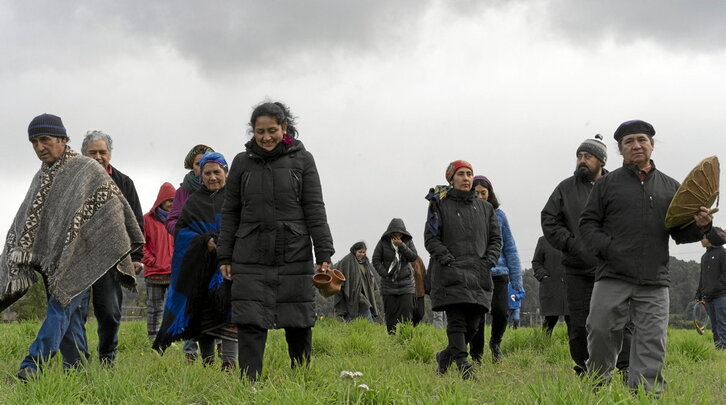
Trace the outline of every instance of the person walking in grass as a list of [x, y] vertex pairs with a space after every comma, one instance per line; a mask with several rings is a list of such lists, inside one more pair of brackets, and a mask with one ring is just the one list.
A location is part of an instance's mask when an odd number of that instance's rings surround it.
[[153, 341], [158, 333], [161, 323], [165, 299], [171, 276], [171, 268], [174, 243], [173, 236], [167, 232], [164, 224], [171, 208], [176, 190], [171, 183], [165, 182], [160, 188], [155, 201], [148, 213], [144, 215], [144, 229], [145, 243], [143, 249], [144, 276], [146, 285], [147, 299], [147, 336]]
[[[588, 350], [586, 322], [590, 311], [592, 290], [595, 282], [597, 259], [592, 251], [585, 248], [579, 225], [579, 219], [594, 185], [608, 172], [605, 166], [607, 159], [607, 148], [599, 134], [593, 139], [587, 139], [580, 144], [576, 150], [576, 169], [573, 175], [560, 182], [551, 194], [541, 213], [541, 226], [545, 237], [552, 246], [563, 253], [562, 263], [565, 267], [565, 276], [570, 323], [568, 330], [568, 338], [570, 355], [575, 364], [573, 368], [576, 375], [584, 376], [587, 369], [586, 362], [589, 356]], [[625, 328], [620, 354], [616, 368], [627, 374], [630, 349], [630, 337], [632, 333], [632, 325], [628, 324]]]
[[[166, 228], [170, 235], [174, 235], [176, 224], [188, 199], [192, 193], [201, 189], [203, 184], [200, 181], [201, 171], [199, 162], [204, 154], [210, 152], [215, 152], [212, 148], [203, 144], [197, 144], [190, 149], [184, 159], [184, 168], [189, 170], [180, 185], [176, 190], [172, 206], [165, 222]], [[198, 349], [198, 345], [196, 341], [192, 340], [185, 340], [183, 346], [187, 362], [192, 363], [196, 360]]]
[[393, 218], [377, 244], [371, 261], [381, 279], [381, 294], [383, 298], [386, 326], [388, 334], [396, 334], [396, 325], [403, 322], [412, 321], [415, 302], [415, 289], [413, 269], [411, 263], [415, 261], [418, 255], [411, 236], [401, 218]]
[[646, 391], [659, 395], [667, 386], [662, 373], [665, 359], [669, 304], [669, 237], [679, 243], [698, 242], [711, 227], [711, 212], [704, 206], [694, 218], [694, 223], [686, 227], [666, 228], [664, 222], [669, 205], [679, 186], [678, 182], [657, 169], [651, 158], [654, 147], [655, 130], [651, 124], [640, 120], [623, 122], [613, 134], [623, 158], [623, 166], [596, 181], [580, 218], [579, 231], [583, 241], [584, 249], [597, 257], [597, 269], [587, 324], [589, 357], [587, 361], [588, 374], [601, 380], [602, 385], [609, 382], [622, 342], [623, 330], [630, 317], [635, 327], [631, 345], [628, 385], [632, 390], [642, 385]]
[[695, 298], [696, 301], [704, 301], [710, 320], [715, 348], [722, 350], [726, 350], [726, 249], [723, 248], [724, 240], [716, 235], [712, 234], [702, 240], [702, 245], [707, 249], [701, 259], [701, 272]]
[[204, 154], [199, 163], [201, 175], [202, 188], [194, 192], [188, 199], [176, 224], [174, 239], [174, 253], [172, 261], [172, 278], [165, 305], [164, 316], [161, 328], [153, 344], [153, 348], [163, 352], [173, 341], [181, 338], [194, 339], [198, 342], [204, 366], [214, 362], [215, 338], [221, 339], [219, 347], [222, 360], [222, 370], [229, 370], [236, 364], [237, 348], [236, 331], [230, 321], [229, 283], [225, 282], [222, 274], [217, 265], [217, 242], [221, 226], [221, 212], [225, 197], [228, 165], [221, 153], [209, 152]]
[[534, 271], [534, 277], [539, 281], [539, 290], [540, 314], [545, 317], [542, 326], [548, 336], [552, 334], [553, 330], [557, 323], [560, 316], [562, 316], [569, 331], [570, 323], [570, 319], [567, 301], [567, 297], [565, 275], [565, 270], [562, 264], [562, 252], [554, 248], [549, 244], [544, 236], [538, 238], [532, 263], [532, 267]]
[[269, 329], [284, 329], [292, 368], [307, 367], [311, 359], [312, 331], [316, 318], [314, 304], [314, 288], [311, 280], [315, 267], [321, 270], [331, 270], [331, 257], [334, 252], [333, 241], [327, 220], [320, 179], [313, 156], [299, 140], [294, 118], [287, 106], [279, 102], [264, 102], [254, 109], [249, 122], [252, 138], [245, 146], [245, 150], [236, 156], [231, 166], [222, 216], [222, 227], [218, 250], [220, 267], [225, 277], [232, 280], [232, 320], [238, 327], [239, 351], [239, 365], [243, 376], [253, 381], [259, 379], [262, 373], [264, 352]]
[[[521, 264], [514, 237], [506, 215], [502, 209], [489, 179], [484, 176], [474, 176], [473, 187], [477, 198], [488, 201], [494, 209], [501, 228], [502, 248], [496, 266], [492, 268], [493, 292], [491, 308], [491, 333], [489, 345], [493, 362], [498, 362], [503, 355], [500, 347], [508, 322], [508, 313], [511, 306], [509, 288], [509, 283], [516, 291], [523, 291]], [[474, 361], [480, 364], [484, 349], [484, 329], [485, 316], [483, 316], [479, 327], [470, 344], [471, 355]]]
[[[98, 348], [99, 359], [102, 365], [109, 367], [113, 367], [118, 347], [118, 332], [120, 327], [122, 314], [123, 294], [121, 287], [114, 273], [108, 272], [94, 283], [91, 290], [91, 298], [93, 305], [94, 315], [97, 320]], [[135, 215], [137, 221], [143, 232], [143, 214], [136, 189], [133, 180], [111, 164], [113, 145], [112, 137], [101, 131], [88, 131], [82, 143], [82, 153], [98, 162], [114, 181], [130, 205]], [[143, 253], [140, 249], [131, 253], [131, 257], [137, 275], [143, 270], [142, 260]]]
[[334, 306], [336, 315], [349, 322], [360, 317], [372, 321], [378, 317], [378, 311], [375, 297], [378, 292], [375, 271], [366, 254], [367, 250], [366, 244], [360, 240], [351, 246], [350, 253], [332, 267], [342, 272], [345, 278], [340, 291], [334, 297]]
[[500, 228], [493, 206], [487, 201], [476, 198], [473, 189], [473, 168], [467, 161], [457, 160], [448, 165], [445, 174], [448, 185], [433, 187], [426, 197], [429, 204], [424, 236], [426, 248], [432, 258], [427, 275], [431, 289], [430, 295], [433, 311], [445, 311], [448, 321], [446, 330], [448, 341], [447, 347], [436, 354], [437, 372], [443, 375], [453, 362], [466, 380], [473, 377], [472, 367], [468, 361], [467, 345], [478, 329], [482, 317], [490, 308], [493, 286], [491, 270], [496, 264], [500, 254], [502, 243]]
[[135, 271], [129, 254], [142, 247], [144, 238], [133, 211], [116, 184], [104, 169], [97, 162], [74, 151], [67, 145], [69, 139], [60, 117], [48, 113], [33, 118], [28, 128], [28, 137], [41, 164], [10, 227], [0, 259], [0, 310], [4, 309], [25, 294], [40, 273], [47, 292], [47, 314], [27, 355], [21, 363], [17, 378], [23, 382], [34, 377], [59, 350], [62, 354], [64, 368], [80, 367], [89, 357], [85, 329], [84, 303], [88, 298], [90, 286], [105, 275], [130, 288], [135, 288]]

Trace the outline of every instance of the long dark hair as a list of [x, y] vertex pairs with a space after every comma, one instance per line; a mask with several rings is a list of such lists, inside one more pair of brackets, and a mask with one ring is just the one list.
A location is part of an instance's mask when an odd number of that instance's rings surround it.
[[281, 102], [263, 102], [255, 107], [252, 113], [249, 124], [251, 133], [254, 132], [255, 123], [258, 117], [265, 116], [274, 118], [278, 125], [282, 126], [287, 123], [287, 136], [296, 139], [298, 135], [298, 132], [295, 126], [296, 125], [295, 118], [291, 113], [289, 108]]
[[497, 198], [495, 193], [491, 184], [487, 182], [482, 179], [477, 179], [473, 181], [472, 187], [481, 186], [485, 187], [488, 191], [488, 196], [487, 201], [492, 205], [494, 209], [498, 209], [500, 205]]

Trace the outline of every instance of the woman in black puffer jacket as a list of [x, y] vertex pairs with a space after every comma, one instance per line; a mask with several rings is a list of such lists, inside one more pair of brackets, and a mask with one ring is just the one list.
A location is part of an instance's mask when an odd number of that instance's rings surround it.
[[394, 218], [377, 244], [372, 259], [372, 263], [377, 272], [381, 277], [381, 286], [380, 291], [383, 299], [387, 330], [389, 334], [395, 334], [397, 323], [412, 320], [415, 301], [414, 297], [415, 289], [414, 278], [411, 263], [415, 261], [418, 256], [410, 234], [406, 230], [403, 220], [399, 218]]
[[309, 364], [312, 342], [312, 327], [315, 323], [314, 290], [311, 279], [316, 263], [318, 268], [329, 269], [331, 257], [334, 252], [333, 243], [326, 216], [319, 176], [313, 157], [298, 139], [293, 118], [286, 105], [267, 102], [256, 107], [249, 122], [254, 136], [245, 146], [246, 150], [237, 155], [232, 164], [227, 182], [218, 253], [220, 267], [225, 277], [232, 280], [232, 322], [238, 325], [239, 365], [243, 376], [255, 381], [261, 374], [267, 330], [284, 328], [292, 367]]
[[425, 246], [431, 257], [428, 273], [433, 311], [446, 311], [448, 321], [447, 328], [448, 346], [436, 354], [439, 375], [444, 373], [453, 362], [465, 378], [471, 378], [471, 366], [467, 361], [468, 354], [466, 346], [477, 330], [482, 316], [490, 309], [493, 287], [491, 268], [496, 265], [501, 249], [502, 241], [499, 223], [492, 206], [489, 202], [475, 198], [474, 192], [471, 188], [473, 183], [473, 169], [468, 162], [460, 160], [451, 163], [446, 170], [446, 178], [450, 185], [432, 189], [427, 197], [430, 202], [425, 232]]

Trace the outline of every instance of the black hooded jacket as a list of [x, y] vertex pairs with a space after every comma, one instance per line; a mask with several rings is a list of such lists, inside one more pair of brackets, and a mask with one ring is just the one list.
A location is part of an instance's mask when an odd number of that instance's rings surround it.
[[[381, 288], [380, 290], [382, 295], [393, 295], [414, 294], [415, 290], [414, 278], [411, 263], [415, 261], [418, 255], [410, 234], [406, 229], [403, 220], [399, 218], [393, 218], [388, 227], [377, 244], [372, 257], [372, 263], [376, 271], [381, 277]], [[396, 266], [391, 270], [391, 265], [395, 258], [395, 251], [391, 239], [391, 234], [396, 232], [402, 233], [402, 242], [398, 247], [400, 267]]]

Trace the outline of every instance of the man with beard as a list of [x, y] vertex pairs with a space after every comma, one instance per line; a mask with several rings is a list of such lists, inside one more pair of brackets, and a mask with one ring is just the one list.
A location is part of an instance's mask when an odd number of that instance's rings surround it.
[[[541, 225], [546, 239], [555, 248], [563, 252], [563, 259], [562, 263], [565, 267], [565, 276], [568, 306], [570, 311], [570, 323], [568, 327], [570, 354], [575, 363], [574, 370], [578, 376], [586, 372], [586, 362], [588, 358], [586, 321], [590, 310], [590, 302], [595, 279], [595, 270], [597, 263], [595, 256], [583, 247], [579, 230], [579, 219], [594, 184], [608, 171], [604, 168], [607, 158], [607, 146], [601, 141], [602, 136], [598, 134], [594, 139], [586, 139], [576, 150], [576, 170], [574, 175], [562, 181], [555, 189], [541, 212]], [[622, 350], [618, 360], [618, 369], [627, 371], [629, 354], [631, 330], [629, 326], [623, 338]]]

